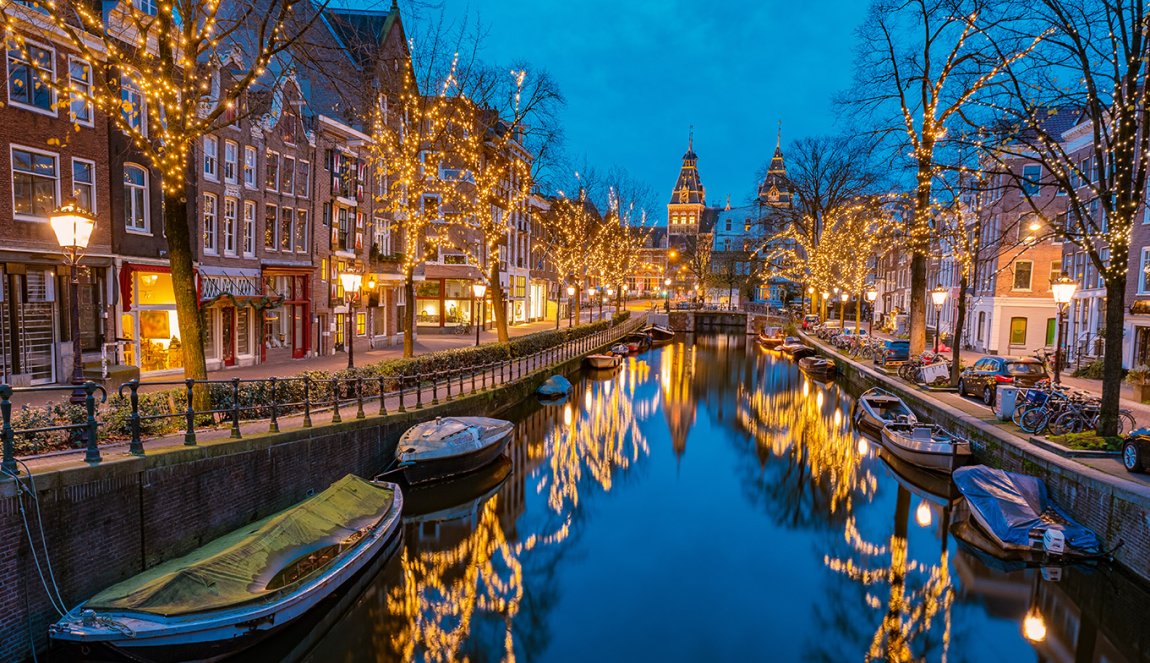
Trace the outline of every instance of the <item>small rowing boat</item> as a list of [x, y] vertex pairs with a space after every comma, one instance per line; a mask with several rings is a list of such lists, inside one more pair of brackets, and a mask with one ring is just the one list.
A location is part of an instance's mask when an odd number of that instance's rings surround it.
[[650, 325], [641, 329], [640, 332], [646, 334], [651, 340], [653, 344], [661, 344], [669, 342], [675, 337], [675, 332], [667, 327], [660, 325]]
[[795, 337], [786, 337], [783, 344], [779, 346], [778, 350], [794, 359], [799, 359], [816, 354], [815, 350], [803, 344], [799, 338]]
[[833, 360], [816, 356], [807, 356], [798, 360], [798, 364], [801, 370], [815, 377], [832, 377], [836, 372], [836, 366]]
[[610, 369], [614, 368], [620, 364], [622, 359], [619, 355], [613, 354], [594, 354], [586, 356], [585, 360], [588, 366], [594, 369]]
[[561, 375], [553, 375], [544, 382], [536, 391], [537, 396], [541, 399], [547, 400], [560, 399], [565, 397], [571, 392], [573, 385], [568, 379]]
[[887, 425], [898, 422], [909, 423], [916, 423], [917, 419], [912, 410], [907, 406], [903, 400], [891, 392], [875, 387], [863, 393], [857, 400], [852, 418], [856, 427], [864, 432], [878, 436]]
[[74, 648], [85, 658], [110, 654], [130, 660], [166, 661], [217, 660], [245, 650], [308, 612], [386, 551], [395, 551], [403, 536], [399, 526], [404, 497], [396, 485], [347, 475], [320, 493], [296, 505], [223, 536], [179, 558], [165, 562], [102, 591], [49, 627], [49, 636], [62, 646]]
[[410, 427], [400, 438], [396, 452], [396, 459], [408, 484], [414, 484], [437, 480], [474, 471], [486, 465], [502, 455], [510, 439], [514, 426], [511, 422], [487, 417], [442, 417]]
[[881, 432], [881, 438], [884, 445], [891, 453], [911, 464], [929, 470], [949, 473], [969, 461], [971, 454], [971, 446], [969, 441], [956, 437], [936, 425], [906, 422], [894, 422], [886, 425]]
[[781, 328], [775, 327], [765, 327], [759, 334], [757, 338], [759, 344], [763, 347], [769, 349], [778, 349], [785, 341]]

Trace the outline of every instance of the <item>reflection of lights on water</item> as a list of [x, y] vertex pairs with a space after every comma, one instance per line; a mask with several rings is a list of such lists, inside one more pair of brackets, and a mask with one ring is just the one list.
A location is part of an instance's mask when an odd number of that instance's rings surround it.
[[915, 518], [918, 525], [924, 528], [929, 527], [933, 521], [933, 515], [929, 503], [924, 500], [922, 500], [916, 510]]
[[592, 404], [592, 390], [589, 385], [585, 393], [584, 405], [585, 409], [590, 409]]
[[816, 396], [816, 405], [820, 410], [824, 403], [824, 393], [820, 390]]
[[568, 402], [564, 407], [564, 412], [563, 416], [564, 420], [564, 424], [568, 426], [572, 423], [573, 413], [572, 405]]
[[802, 393], [804, 398], [808, 397], [810, 392], [810, 385], [809, 381], [804, 380], [803, 385]]
[[836, 427], [840, 427], [842, 423], [842, 413], [837, 407], [833, 414], [833, 423]]
[[1032, 607], [1028, 612], [1023, 621], [1023, 635], [1030, 641], [1036, 643], [1045, 641], [1047, 632], [1047, 628], [1043, 617], [1036, 607]]
[[858, 454], [861, 456], [867, 456], [869, 449], [869, 445], [868, 441], [864, 438], [860, 436], [858, 439], [857, 448]]

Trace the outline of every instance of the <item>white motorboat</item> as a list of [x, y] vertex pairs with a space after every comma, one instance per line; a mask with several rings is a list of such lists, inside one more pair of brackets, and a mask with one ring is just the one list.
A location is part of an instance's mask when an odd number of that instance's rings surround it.
[[400, 438], [396, 452], [396, 459], [407, 482], [413, 484], [436, 480], [477, 470], [502, 455], [511, 437], [514, 425], [508, 421], [485, 417], [444, 417], [418, 424], [407, 430]]
[[971, 446], [969, 441], [956, 437], [936, 425], [905, 422], [895, 422], [887, 425], [882, 429], [881, 438], [884, 445], [891, 453], [911, 464], [926, 469], [948, 473], [968, 462], [971, 456]]

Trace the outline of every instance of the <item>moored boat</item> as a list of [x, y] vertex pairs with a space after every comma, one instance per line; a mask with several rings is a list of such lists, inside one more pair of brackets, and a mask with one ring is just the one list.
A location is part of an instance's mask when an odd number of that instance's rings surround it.
[[886, 425], [881, 432], [882, 443], [893, 454], [909, 463], [929, 470], [949, 473], [969, 461], [971, 454], [971, 446], [969, 441], [956, 437], [936, 425], [906, 422], [897, 422]]
[[104, 651], [131, 660], [165, 661], [218, 660], [249, 648], [308, 612], [383, 553], [396, 550], [401, 540], [400, 517], [404, 499], [396, 485], [347, 475], [322, 492], [294, 506], [221, 537], [184, 556], [158, 565], [99, 593], [49, 627], [49, 636], [59, 645], [76, 648], [85, 657]]
[[592, 368], [597, 369], [610, 369], [616, 367], [621, 363], [622, 359], [619, 355], [611, 353], [612, 354], [595, 354], [589, 355], [585, 358], [585, 362]]
[[900, 422], [911, 423], [916, 423], [917, 419], [913, 412], [902, 399], [890, 392], [877, 387], [864, 392], [857, 400], [852, 418], [856, 427], [864, 432], [877, 436], [889, 424]]
[[650, 325], [641, 329], [640, 332], [645, 334], [651, 339], [652, 343], [659, 344], [665, 343], [673, 340], [676, 332], [662, 325]]
[[632, 354], [648, 349], [652, 346], [651, 338], [645, 334], [638, 333], [631, 334], [624, 338], [622, 342], [628, 347], [628, 352]]
[[784, 343], [784, 337], [782, 328], [776, 327], [764, 327], [757, 336], [758, 343], [765, 348], [770, 349], [776, 349]]
[[413, 484], [436, 480], [467, 473], [483, 467], [502, 455], [510, 439], [514, 426], [511, 422], [487, 417], [443, 417], [411, 427], [401, 436], [396, 451], [396, 459], [406, 481]]
[[953, 475], [954, 484], [966, 499], [964, 503], [982, 538], [994, 545], [979, 547], [1001, 558], [1024, 558], [1035, 553], [1045, 556], [1073, 558], [1097, 558], [1101, 552], [1101, 545], [1095, 533], [1075, 521], [1051, 500], [1042, 481], [1032, 476], [977, 465], [956, 470]]
[[616, 343], [610, 347], [610, 352], [621, 357], [626, 355], [630, 353], [630, 349], [626, 343]]
[[796, 337], [786, 337], [783, 344], [778, 348], [781, 352], [795, 359], [799, 359], [816, 354], [815, 350], [805, 345]]
[[536, 394], [542, 399], [557, 399], [566, 397], [569, 394], [573, 387], [570, 381], [562, 375], [554, 375], [549, 378], [536, 390]]
[[811, 375], [818, 377], [829, 377], [834, 375], [837, 369], [834, 361], [823, 357], [813, 356], [806, 356], [798, 360], [798, 364], [801, 370]]

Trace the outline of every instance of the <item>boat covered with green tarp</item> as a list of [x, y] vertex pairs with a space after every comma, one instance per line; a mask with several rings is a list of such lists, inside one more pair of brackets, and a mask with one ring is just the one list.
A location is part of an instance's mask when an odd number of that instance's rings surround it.
[[71, 612], [49, 629], [53, 640], [77, 643], [99, 643], [157, 660], [214, 659], [248, 647], [305, 612], [354, 575], [384, 549], [398, 547], [403, 496], [394, 484], [347, 475], [323, 491], [292, 507], [223, 536], [182, 557], [161, 564], [102, 591]]

